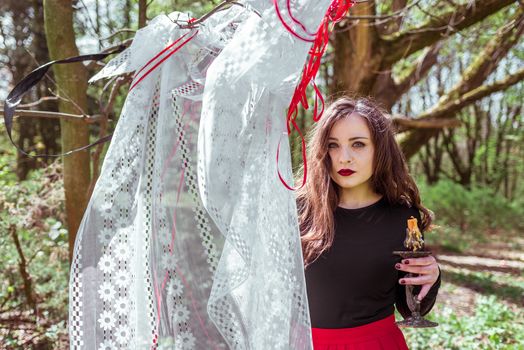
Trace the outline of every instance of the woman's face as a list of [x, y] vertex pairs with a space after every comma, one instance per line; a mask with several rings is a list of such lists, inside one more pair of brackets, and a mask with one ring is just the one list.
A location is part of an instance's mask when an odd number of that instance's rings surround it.
[[331, 161], [330, 175], [334, 182], [339, 185], [342, 189], [353, 189], [362, 186], [370, 188], [370, 179], [372, 173], [374, 150], [374, 146], [371, 139], [371, 134], [365, 119], [356, 113], [353, 113], [337, 121], [333, 126], [328, 137], [328, 151]]

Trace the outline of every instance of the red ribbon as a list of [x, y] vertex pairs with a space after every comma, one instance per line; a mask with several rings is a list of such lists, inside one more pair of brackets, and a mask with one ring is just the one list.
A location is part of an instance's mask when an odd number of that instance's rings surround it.
[[169, 53], [154, 65], [135, 81], [132, 85], [129, 90], [130, 91], [144, 79], [148, 75], [154, 70], [169, 57], [178, 51], [186, 44], [195, 37], [199, 30], [197, 30], [186, 40], [179, 45], [175, 47], [175, 45], [181, 41], [185, 37], [190, 33], [188, 32], [183, 35], [174, 42], [165, 48], [156, 55], [151, 59], [135, 74], [135, 78], [148, 66], [153, 63], [156, 59], [169, 50], [174, 47]]
[[[316, 32], [311, 34], [304, 25], [292, 15], [291, 11], [290, 0], [286, 0], [288, 14], [292, 21], [299, 25], [306, 34], [315, 38], [308, 38], [296, 32], [284, 19], [280, 11], [278, 4], [278, 0], [273, 0], [277, 16], [285, 28], [295, 37], [306, 42], [313, 42], [312, 47], [309, 52], [309, 58], [302, 72], [302, 76], [300, 81], [296, 88], [288, 109], [287, 118], [287, 131], [289, 136], [291, 132], [290, 123], [300, 135], [302, 147], [302, 153], [304, 168], [304, 174], [302, 184], [297, 188], [290, 187], [283, 179], [278, 168], [278, 161], [280, 141], [277, 150], [277, 170], [279, 178], [286, 188], [291, 190], [295, 190], [303, 187], [307, 178], [307, 170], [306, 147], [303, 135], [295, 122], [296, 117], [298, 113], [298, 104], [300, 103], [306, 110], [309, 109], [306, 93], [307, 87], [311, 84], [315, 93], [315, 98], [313, 114], [313, 118], [314, 122], [319, 121], [324, 111], [324, 100], [321, 93], [314, 80], [320, 66], [322, 57], [326, 50], [328, 43], [330, 34], [334, 27], [334, 24], [340, 21], [347, 13], [354, 2], [350, 0], [333, 0]], [[318, 110], [319, 107], [318, 100], [320, 100], [322, 106], [320, 113]]]

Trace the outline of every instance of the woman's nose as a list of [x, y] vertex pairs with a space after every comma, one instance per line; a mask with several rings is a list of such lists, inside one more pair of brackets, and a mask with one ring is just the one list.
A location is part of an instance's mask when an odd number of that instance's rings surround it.
[[339, 162], [344, 163], [351, 162], [352, 159], [352, 155], [349, 149], [345, 147], [343, 147], [341, 151]]

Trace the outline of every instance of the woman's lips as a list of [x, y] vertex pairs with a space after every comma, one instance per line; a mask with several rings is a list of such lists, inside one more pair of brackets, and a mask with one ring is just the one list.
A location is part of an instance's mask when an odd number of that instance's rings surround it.
[[352, 175], [355, 171], [354, 171], [350, 169], [341, 169], [343, 170], [339, 170], [338, 173], [343, 176], [348, 176]]

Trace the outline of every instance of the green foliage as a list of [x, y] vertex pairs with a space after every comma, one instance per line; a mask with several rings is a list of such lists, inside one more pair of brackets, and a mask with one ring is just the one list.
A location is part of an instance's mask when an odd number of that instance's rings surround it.
[[[55, 344], [59, 338], [63, 339], [66, 335], [65, 323], [67, 318], [68, 290], [68, 233], [62, 226], [63, 218], [63, 191], [59, 164], [55, 164], [45, 169], [40, 169], [32, 172], [26, 181], [17, 182], [14, 170], [10, 165], [14, 155], [0, 155], [0, 249], [1, 263], [0, 278], [3, 282], [0, 286], [0, 315], [24, 320], [21, 324], [25, 330], [0, 331], [1, 343], [11, 349], [28, 348], [27, 339], [35, 336], [31, 344]], [[18, 240], [26, 265], [25, 269], [30, 276], [31, 294], [36, 304], [37, 318], [34, 313], [35, 309], [29, 304], [20, 265], [22, 257], [16, 246], [14, 235]]]
[[524, 339], [524, 314], [520, 311], [514, 312], [508, 306], [501, 302], [493, 295], [479, 295], [472, 307], [475, 311], [473, 315], [464, 317], [458, 316], [452, 308], [446, 306], [437, 312], [433, 312], [425, 317], [440, 324], [438, 327], [425, 329], [403, 329], [408, 344], [412, 350], [423, 349], [470, 350], [485, 349], [523, 349]]
[[13, 170], [14, 170], [10, 165], [10, 161], [14, 155], [4, 153], [0, 155], [0, 188], [5, 188], [15, 183], [16, 181], [16, 176]]
[[486, 187], [479, 187], [475, 186], [470, 190], [448, 180], [441, 180], [437, 184], [429, 186], [423, 181], [417, 181], [421, 193], [422, 203], [436, 214], [434, 224], [438, 226], [426, 237], [430, 240], [452, 250], [461, 251], [468, 247], [471, 243], [486, 240], [486, 234], [512, 233], [524, 230], [524, 224], [521, 219], [524, 215], [523, 207], [517, 201], [511, 202], [501, 195], [493, 194], [492, 190]]

